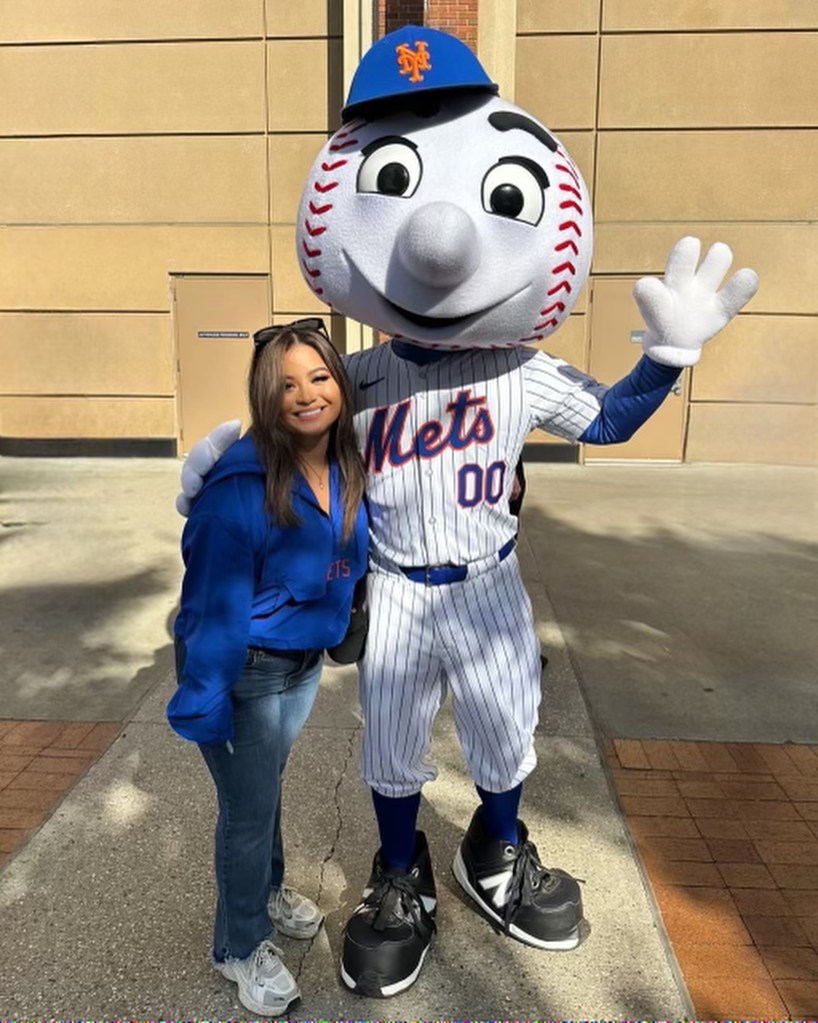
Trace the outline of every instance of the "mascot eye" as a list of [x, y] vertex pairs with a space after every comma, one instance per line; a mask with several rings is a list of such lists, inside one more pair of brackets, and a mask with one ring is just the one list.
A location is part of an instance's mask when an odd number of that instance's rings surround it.
[[544, 190], [548, 185], [547, 178], [541, 168], [527, 160], [514, 158], [504, 160], [490, 169], [483, 180], [482, 191], [483, 208], [489, 213], [509, 219], [517, 220], [536, 225], [542, 217], [545, 203]]
[[415, 191], [421, 178], [422, 170], [420, 158], [415, 147], [407, 141], [390, 138], [376, 141], [363, 150], [365, 158], [358, 172], [357, 188], [359, 192], [380, 194], [401, 197], [410, 197]]

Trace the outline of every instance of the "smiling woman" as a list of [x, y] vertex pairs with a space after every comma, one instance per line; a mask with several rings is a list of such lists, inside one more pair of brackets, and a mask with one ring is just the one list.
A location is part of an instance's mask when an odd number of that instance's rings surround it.
[[320, 319], [310, 318], [289, 325], [266, 327], [254, 335], [254, 354], [249, 377], [249, 398], [253, 425], [252, 432], [262, 462], [266, 469], [267, 505], [280, 523], [297, 524], [292, 501], [293, 484], [296, 474], [300, 474], [313, 493], [323, 511], [330, 513], [330, 458], [335, 458], [347, 484], [343, 519], [345, 532], [349, 531], [364, 489], [364, 474], [352, 426], [352, 400], [347, 375]]
[[327, 368], [319, 353], [308, 345], [295, 345], [283, 354], [282, 369], [285, 377], [282, 410], [287, 425], [294, 437], [299, 455], [299, 463], [324, 510], [328, 511], [329, 495], [326, 487], [329, 471], [327, 452], [330, 428], [337, 420], [341, 410], [341, 393], [337, 382]]
[[240, 1002], [260, 1016], [282, 1015], [300, 993], [271, 940], [276, 930], [291, 937], [312, 938], [322, 924], [322, 913], [311, 900], [285, 886], [280, 814], [282, 777], [290, 749], [309, 715], [317, 690], [325, 648], [334, 648], [347, 634], [355, 585], [367, 567], [368, 525], [362, 501], [365, 477], [353, 432], [350, 391], [347, 376], [320, 320], [309, 320], [257, 331], [249, 378], [252, 429], [232, 447], [195, 500], [181, 543], [185, 566], [180, 612], [175, 624], [178, 688], [168, 707], [169, 722], [182, 737], [197, 742], [217, 790], [219, 810], [215, 836], [218, 898], [212, 954], [217, 970], [237, 984]]

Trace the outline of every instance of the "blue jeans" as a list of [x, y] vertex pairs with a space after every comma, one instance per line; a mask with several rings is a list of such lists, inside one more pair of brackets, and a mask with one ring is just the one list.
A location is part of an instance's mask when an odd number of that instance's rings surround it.
[[259, 943], [274, 932], [266, 909], [271, 890], [283, 883], [284, 861], [280, 821], [282, 776], [291, 747], [308, 718], [317, 693], [323, 660], [322, 651], [264, 651], [250, 648], [243, 671], [232, 691], [235, 728], [232, 754], [226, 745], [199, 747], [216, 786], [219, 810], [215, 833], [215, 871], [218, 895], [214, 932], [213, 957], [217, 962], [228, 958], [243, 959], [250, 955]]

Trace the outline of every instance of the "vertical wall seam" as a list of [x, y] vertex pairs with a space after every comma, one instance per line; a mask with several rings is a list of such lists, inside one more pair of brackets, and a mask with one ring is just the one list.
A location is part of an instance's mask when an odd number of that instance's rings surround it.
[[263, 51], [262, 69], [263, 73], [264, 119], [264, 141], [265, 151], [264, 155], [267, 220], [268, 282], [268, 303], [271, 321], [274, 310], [273, 295], [273, 269], [272, 210], [272, 175], [269, 140], [270, 136], [270, 123], [269, 68], [268, 69], [269, 54], [267, 14], [265, 0], [259, 0], [261, 6], [263, 37], [262, 41]]
[[602, 63], [603, 15], [604, 0], [599, 0], [597, 31], [596, 83], [594, 122], [593, 161], [593, 179], [591, 185], [591, 194], [592, 208], [595, 208], [599, 175], [599, 145], [600, 123]]

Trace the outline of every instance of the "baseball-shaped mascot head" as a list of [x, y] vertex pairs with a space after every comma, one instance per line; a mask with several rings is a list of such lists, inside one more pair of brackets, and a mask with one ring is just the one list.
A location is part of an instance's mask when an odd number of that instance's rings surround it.
[[541, 123], [501, 97], [470, 49], [456, 38], [438, 30], [407, 26], [379, 40], [362, 59], [352, 83], [342, 127], [321, 150], [311, 170], [299, 207], [297, 234], [298, 257], [311, 290], [335, 310], [390, 334], [430, 346], [453, 349], [515, 345], [537, 341], [553, 333], [568, 315], [588, 275], [592, 248], [592, 222], [589, 193], [578, 169], [560, 141]]

